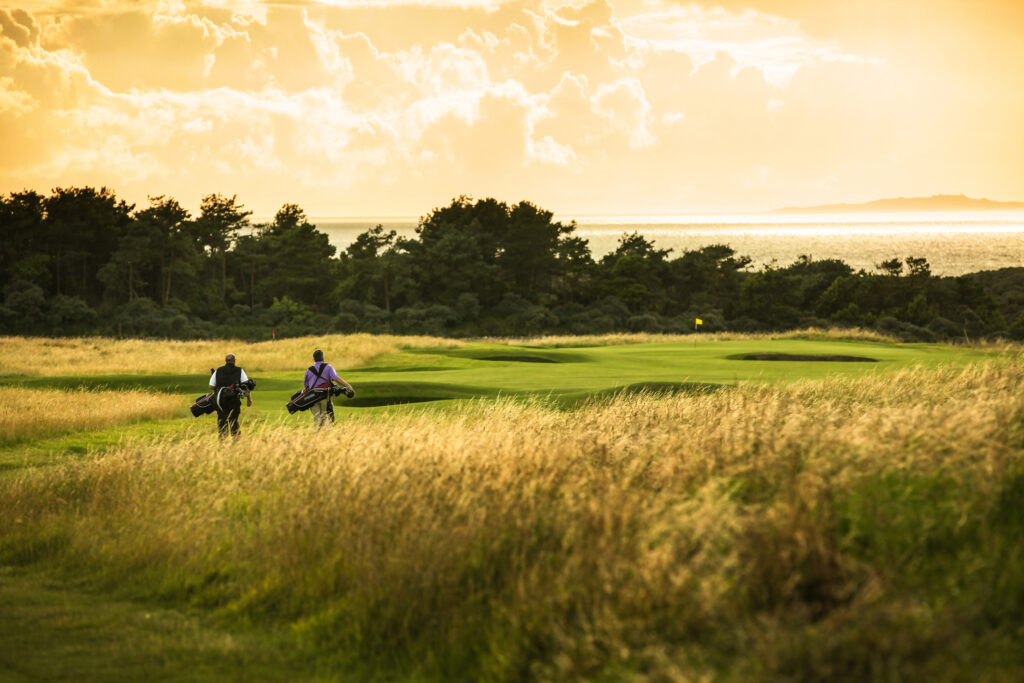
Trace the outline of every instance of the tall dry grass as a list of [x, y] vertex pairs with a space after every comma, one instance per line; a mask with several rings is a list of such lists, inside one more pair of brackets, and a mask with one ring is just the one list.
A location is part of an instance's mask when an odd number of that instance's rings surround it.
[[227, 444], [205, 437], [130, 443], [92, 459], [0, 480], [0, 558], [7, 562], [50, 562], [152, 595], [217, 610], [222, 617], [290, 624], [298, 645], [330, 670], [419, 679], [560, 680], [599, 678], [649, 680], [942, 680], [1020, 674], [1024, 667], [1015, 639], [1024, 623], [1024, 363], [1006, 360], [962, 369], [913, 369], [892, 374], [781, 385], [744, 386], [695, 397], [626, 396], [567, 412], [503, 401], [472, 404], [449, 414], [399, 414], [350, 420], [325, 433], [268, 429]]
[[403, 348], [450, 347], [461, 345], [458, 341], [431, 337], [354, 334], [295, 338], [271, 342], [250, 343], [233, 340], [203, 341], [149, 340], [118, 340], [98, 337], [66, 339], [21, 337], [0, 337], [0, 374], [59, 376], [65, 375], [144, 374], [192, 374], [205, 372], [222, 364], [225, 353], [234, 353], [240, 366], [251, 372], [288, 371], [307, 367], [312, 361], [312, 351], [317, 348], [324, 350], [327, 360], [339, 368], [358, 366], [378, 355]]
[[69, 431], [95, 429], [147, 419], [169, 418], [182, 411], [181, 397], [135, 390], [127, 391], [61, 391], [18, 388], [0, 388], [0, 443], [13, 441]]
[[[693, 334], [635, 333], [612, 333], [592, 335], [551, 335], [521, 338], [498, 338], [486, 340], [491, 342], [533, 346], [573, 347], [576, 346], [604, 346], [649, 343], [693, 342], [695, 338]], [[721, 332], [699, 333], [696, 337], [698, 341], [733, 341], [773, 339], [802, 339], [836, 341], [860, 341], [886, 343], [898, 343], [898, 339], [873, 330], [857, 328], [806, 328], [769, 334], [763, 333]]]

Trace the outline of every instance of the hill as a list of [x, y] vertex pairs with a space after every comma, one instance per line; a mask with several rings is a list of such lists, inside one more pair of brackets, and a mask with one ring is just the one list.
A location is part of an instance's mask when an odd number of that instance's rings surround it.
[[992, 210], [1009, 211], [1024, 210], [1024, 202], [1011, 202], [969, 197], [962, 195], [934, 195], [930, 197], [894, 198], [881, 199], [868, 202], [851, 204], [845, 203], [800, 207], [788, 207], [775, 210], [771, 213], [845, 213], [868, 212], [925, 212], [948, 211], [987, 211]]

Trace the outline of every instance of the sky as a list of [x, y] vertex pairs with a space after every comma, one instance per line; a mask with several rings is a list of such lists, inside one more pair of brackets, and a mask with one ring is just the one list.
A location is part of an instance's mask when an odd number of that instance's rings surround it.
[[738, 211], [944, 193], [1024, 201], [1024, 3], [1017, 0], [470, 0], [24, 0], [0, 10], [0, 193], [82, 185], [106, 186], [142, 208], [151, 196], [171, 196], [193, 210], [208, 193], [234, 195], [258, 216], [268, 216], [285, 203], [297, 203], [311, 216], [418, 216], [461, 195], [530, 201], [559, 215], [627, 215]]

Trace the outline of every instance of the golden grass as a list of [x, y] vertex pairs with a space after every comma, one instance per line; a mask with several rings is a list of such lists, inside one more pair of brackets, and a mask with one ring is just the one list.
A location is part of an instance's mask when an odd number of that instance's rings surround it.
[[[553, 346], [562, 347], [585, 346], [603, 346], [650, 343], [694, 342], [695, 336], [691, 334], [622, 333], [593, 335], [555, 335], [521, 338], [495, 338], [485, 340], [491, 342], [530, 346]], [[806, 328], [775, 333], [701, 332], [696, 335], [696, 340], [703, 342], [714, 341], [737, 341], [759, 339], [806, 339], [836, 341], [859, 341], [889, 343], [898, 343], [898, 339], [872, 330], [857, 328]]]
[[[68, 339], [23, 337], [0, 337], [0, 375], [38, 375], [43, 376], [149, 374], [200, 374], [222, 364], [225, 353], [236, 353], [238, 364], [250, 373], [301, 370], [312, 362], [311, 353], [316, 348], [324, 349], [327, 360], [340, 369], [359, 367], [377, 356], [404, 348], [450, 348], [464, 345], [460, 340], [422, 336], [373, 335], [361, 334], [295, 338], [273, 342], [142, 340], [119, 340], [97, 337]], [[483, 341], [530, 346], [589, 346], [694, 341], [693, 335], [631, 333], [587, 336], [550, 336], [526, 338], [494, 338]], [[770, 335], [733, 333], [700, 334], [699, 341], [763, 339], [811, 339], [892, 342], [898, 341], [869, 330], [809, 328]], [[1020, 351], [1021, 346], [1000, 341], [978, 343], [978, 348], [999, 352]]]
[[249, 372], [285, 371], [302, 369], [312, 363], [312, 351], [317, 348], [324, 350], [327, 360], [340, 369], [357, 366], [380, 354], [395, 351], [400, 348], [449, 347], [461, 345], [458, 341], [431, 337], [355, 334], [296, 338], [270, 342], [251, 343], [234, 340], [204, 341], [149, 340], [117, 340], [99, 337], [67, 339], [21, 337], [0, 337], [0, 374], [54, 376], [75, 375], [164, 374], [197, 374], [222, 365], [226, 353], [236, 354], [238, 364]]
[[[1000, 535], [990, 529], [959, 577], [959, 558], [949, 565], [958, 593], [932, 599], [918, 584], [945, 556], [935, 554], [970, 530], [983, 527], [1006, 498], [1004, 486], [1024, 464], [1024, 365], [1013, 358], [959, 369], [912, 369], [890, 374], [779, 385], [748, 385], [699, 396], [625, 396], [568, 413], [505, 401], [473, 403], [448, 414], [405, 413], [350, 420], [326, 432], [267, 428], [226, 446], [209, 436], [132, 442], [88, 461], [15, 475], [0, 486], [0, 539], [7, 538], [7, 552], [31, 557], [55, 553], [72, 567], [95, 567], [115, 580], [151, 581], [163, 591], [220, 606], [222, 613], [285, 620], [317, 647], [361, 657], [434, 662], [439, 678], [469, 670], [479, 678], [565, 680], [642, 671], [659, 680], [698, 680], [724, 673], [731, 679], [865, 679], [881, 668], [923, 678], [943, 674], [959, 639], [978, 636], [970, 626], [957, 626], [956, 598], [1003, 575]], [[968, 599], [971, 615], [989, 608]]]
[[169, 418], [180, 412], [183, 406], [181, 397], [140, 391], [63, 391], [16, 388], [0, 388], [0, 443], [68, 431], [94, 429], [146, 419]]

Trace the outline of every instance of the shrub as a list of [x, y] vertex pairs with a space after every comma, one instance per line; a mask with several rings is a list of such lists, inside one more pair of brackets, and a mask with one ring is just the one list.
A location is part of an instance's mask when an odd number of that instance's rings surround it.
[[187, 338], [194, 336], [195, 332], [188, 317], [184, 313], [172, 308], [162, 308], [150, 299], [139, 297], [114, 309], [112, 326], [122, 335], [137, 337]]
[[626, 323], [626, 329], [632, 332], [657, 332], [662, 330], [663, 326], [656, 315], [648, 313], [643, 315], [631, 316]]
[[940, 316], [936, 316], [928, 323], [927, 328], [934, 334], [936, 338], [947, 340], [954, 339], [962, 336], [962, 328], [958, 327], [954, 322], [946, 318]]
[[929, 342], [934, 341], [935, 337], [931, 331], [908, 322], [902, 321], [890, 316], [883, 316], [876, 321], [875, 328], [884, 334], [886, 334], [908, 342]]

